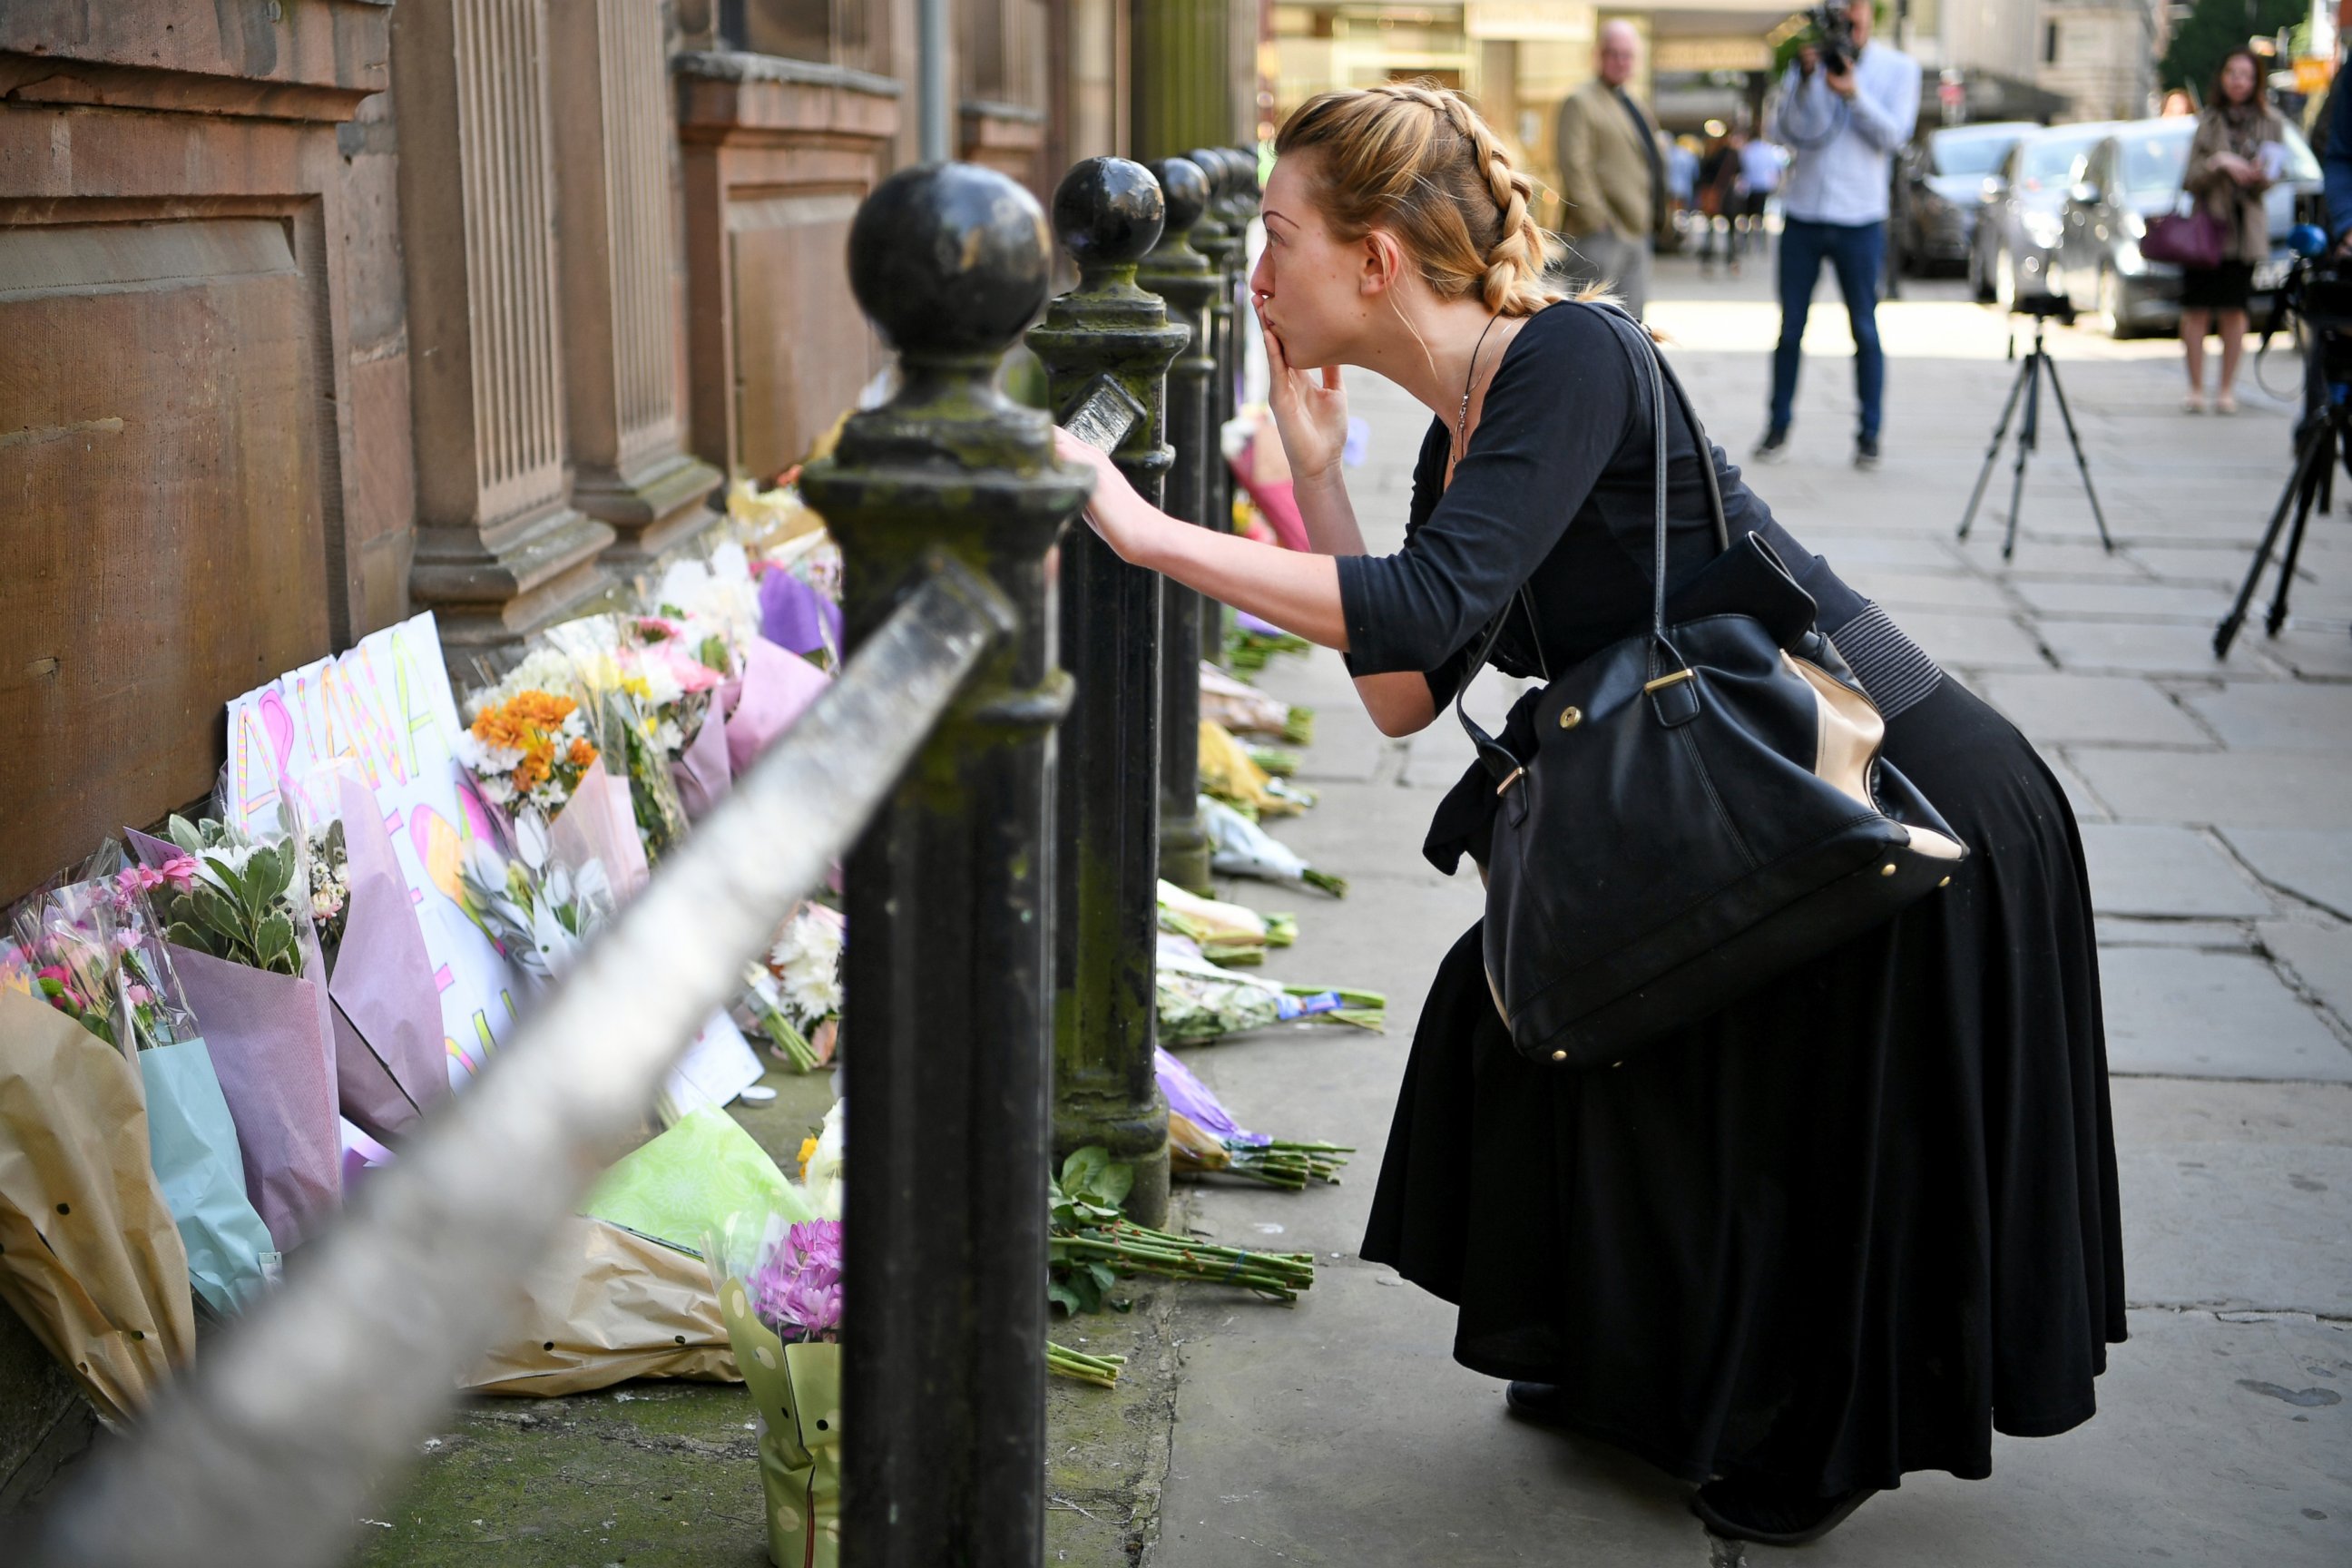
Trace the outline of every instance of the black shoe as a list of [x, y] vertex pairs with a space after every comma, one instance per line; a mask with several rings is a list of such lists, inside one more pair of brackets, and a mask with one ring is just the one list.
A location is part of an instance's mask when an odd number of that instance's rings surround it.
[[1875, 1493], [1876, 1489], [1860, 1489], [1828, 1498], [1801, 1495], [1760, 1483], [1719, 1479], [1702, 1486], [1692, 1499], [1692, 1510], [1713, 1533], [1721, 1537], [1776, 1546], [1795, 1546], [1808, 1543], [1828, 1533]]
[[1768, 430], [1753, 449], [1751, 455], [1753, 460], [1761, 463], [1778, 463], [1787, 456], [1788, 430], [1784, 427], [1775, 427]]
[[1881, 456], [1878, 439], [1874, 436], [1864, 436], [1857, 438], [1853, 465], [1859, 469], [1874, 470], [1880, 466]]
[[1567, 1426], [1560, 1389], [1557, 1385], [1529, 1381], [1511, 1381], [1506, 1389], [1506, 1402], [1510, 1413], [1535, 1423], [1566, 1429]]

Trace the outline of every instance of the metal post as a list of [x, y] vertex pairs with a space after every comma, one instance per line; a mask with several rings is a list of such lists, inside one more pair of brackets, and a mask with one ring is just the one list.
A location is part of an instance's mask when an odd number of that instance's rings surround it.
[[928, 163], [944, 163], [950, 155], [950, 117], [947, 0], [917, 0], [918, 66], [918, 126], [919, 160]]
[[[1233, 417], [1237, 318], [1234, 307], [1234, 257], [1244, 237], [1233, 226], [1230, 195], [1234, 174], [1227, 153], [1218, 148], [1200, 148], [1184, 155], [1206, 174], [1211, 195], [1202, 219], [1193, 231], [1192, 245], [1208, 258], [1218, 283], [1212, 305], [1212, 350], [1215, 363], [1211, 383], [1208, 431], [1202, 456], [1208, 513], [1202, 525], [1223, 531], [1231, 531], [1234, 487], [1231, 468], [1221, 452], [1223, 427]], [[1202, 648], [1206, 658], [1223, 661], [1225, 608], [1220, 602], [1202, 595]]]
[[[1210, 310], [1220, 283], [1212, 265], [1189, 241], [1207, 203], [1209, 189], [1205, 174], [1186, 159], [1168, 158], [1150, 165], [1163, 193], [1167, 217], [1160, 240], [1138, 268], [1138, 283], [1164, 300], [1171, 321], [1181, 323], [1189, 334], [1187, 347], [1171, 367], [1167, 380], [1166, 433], [1176, 458], [1166, 482], [1166, 512], [1190, 522], [1205, 523], [1208, 505], [1202, 453], [1208, 441], [1209, 399], [1215, 362], [1210, 349]], [[1160, 875], [1171, 883], [1202, 894], [1210, 891], [1209, 848], [1198, 818], [1199, 663], [1202, 595], [1174, 582], [1163, 583], [1160, 626], [1161, 714]]]
[[[1167, 1113], [1154, 1071], [1160, 680], [1157, 642], [1162, 606], [1160, 576], [1123, 562], [1087, 527], [1066, 535], [1060, 556], [1060, 649], [1078, 688], [1059, 779], [1055, 879], [1054, 1142], [1057, 1155], [1097, 1143], [1137, 1169], [1128, 1210], [1148, 1225], [1164, 1219], [1168, 1194]], [[1157, 506], [1174, 456], [1162, 442], [1163, 376], [1190, 336], [1135, 279], [1138, 262], [1160, 237], [1165, 206], [1158, 184], [1142, 165], [1106, 156], [1076, 163], [1055, 192], [1054, 227], [1080, 269], [1080, 286], [1057, 299], [1026, 340], [1048, 371], [1051, 404], [1060, 424], [1108, 451], [1144, 499]]]
[[859, 1568], [1037, 1563], [1044, 1527], [1050, 839], [1053, 730], [1069, 704], [1070, 680], [1056, 668], [1044, 562], [1058, 532], [1084, 503], [1088, 477], [1055, 462], [1047, 416], [1011, 402], [994, 384], [1002, 355], [1045, 300], [1051, 268], [1048, 232], [1037, 203], [1008, 177], [971, 164], [950, 163], [901, 170], [873, 191], [853, 222], [848, 259], [856, 298], [899, 356], [905, 384], [888, 403], [849, 418], [833, 458], [809, 465], [800, 483], [844, 551], [845, 625], [852, 652], [881, 625], [931, 554], [961, 558], [993, 579], [1020, 621], [924, 748], [848, 861], [846, 1011], [857, 1020], [848, 1160], [843, 1563]]

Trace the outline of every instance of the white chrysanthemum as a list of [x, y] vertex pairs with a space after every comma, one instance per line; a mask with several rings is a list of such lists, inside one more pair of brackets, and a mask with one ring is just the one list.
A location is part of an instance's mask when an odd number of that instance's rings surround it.
[[806, 1164], [803, 1181], [808, 1202], [820, 1218], [841, 1218], [845, 1194], [844, 1181], [845, 1173], [845, 1099], [837, 1100], [826, 1113], [815, 1147]]
[[846, 928], [841, 913], [821, 904], [807, 903], [790, 920], [770, 952], [770, 963], [798, 1021], [811, 1024], [838, 1013], [841, 1005], [839, 966]]
[[484, 742], [468, 730], [463, 730], [454, 737], [453, 748], [461, 763], [478, 776], [509, 773], [522, 759], [524, 753], [518, 749]]

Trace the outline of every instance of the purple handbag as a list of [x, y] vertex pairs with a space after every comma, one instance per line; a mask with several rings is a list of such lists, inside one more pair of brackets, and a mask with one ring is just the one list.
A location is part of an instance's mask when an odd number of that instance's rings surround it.
[[2145, 259], [2176, 264], [2187, 268], [2213, 269], [2224, 260], [2228, 234], [2224, 221], [2212, 216], [2201, 199], [2192, 202], [2187, 214], [2168, 213], [2148, 218], [2139, 247]]

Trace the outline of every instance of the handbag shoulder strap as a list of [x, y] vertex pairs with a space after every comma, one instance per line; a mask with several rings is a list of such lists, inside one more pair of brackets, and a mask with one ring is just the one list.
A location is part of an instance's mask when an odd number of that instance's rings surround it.
[[[1608, 321], [1635, 366], [1637, 383], [1646, 382], [1651, 395], [1654, 456], [1653, 564], [1653, 636], [1664, 637], [1668, 566], [1668, 444], [1664, 396], [1668, 387], [1692, 432], [1696, 447], [1717, 552], [1729, 549], [1729, 531], [1711, 445], [1687, 392], [1656, 350], [1648, 331], [1618, 306], [1591, 303]], [[1467, 715], [1463, 698], [1491, 654], [1510, 610], [1507, 604], [1491, 623], [1456, 690], [1454, 705], [1458, 720], [1489, 773], [1503, 782], [1522, 765], [1517, 758]], [[1528, 586], [1524, 583], [1514, 598], [1526, 614], [1540, 658], [1540, 638]]]

